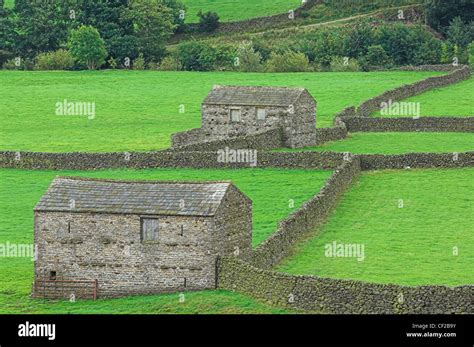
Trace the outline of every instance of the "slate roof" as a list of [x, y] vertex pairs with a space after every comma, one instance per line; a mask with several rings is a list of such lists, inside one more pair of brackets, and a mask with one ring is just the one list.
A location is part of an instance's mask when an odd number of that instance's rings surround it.
[[89, 179], [69, 177], [56, 177], [35, 208], [35, 211], [76, 212], [109, 213], [155, 215], [202, 216], [214, 216], [229, 187], [232, 182], [194, 182], [148, 181], [120, 181]]
[[281, 106], [286, 107], [290, 105], [295, 104], [297, 100], [302, 93], [307, 92], [304, 88], [263, 87], [230, 86], [214, 86], [214, 87], [204, 100], [203, 104], [216, 105], [267, 106]]

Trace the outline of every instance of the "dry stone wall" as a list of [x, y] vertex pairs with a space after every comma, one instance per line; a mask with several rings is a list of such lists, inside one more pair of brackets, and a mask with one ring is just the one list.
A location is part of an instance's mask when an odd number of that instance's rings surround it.
[[359, 281], [292, 275], [258, 268], [250, 264], [231, 257], [226, 257], [218, 259], [218, 287], [224, 289], [246, 294], [276, 306], [328, 314], [474, 314], [474, 285], [468, 285], [455, 287], [437, 286], [418, 286], [414, 287], [389, 284], [378, 284]]
[[469, 152], [463, 152], [459, 153], [455, 152], [451, 153], [414, 153], [394, 155], [368, 154], [359, 155], [362, 170], [402, 169], [415, 168], [451, 168], [474, 167], [474, 151]]
[[348, 132], [474, 132], [474, 117], [427, 117], [411, 118], [407, 117], [395, 118], [371, 117], [340, 117], [339, 119], [344, 123]]
[[256, 248], [253, 253], [252, 260], [252, 264], [260, 268], [271, 268], [290, 253], [291, 249], [298, 240], [307, 233], [313, 230], [324, 223], [330, 212], [340, 198], [358, 176], [360, 172], [360, 164], [358, 158], [350, 158], [342, 163], [334, 172], [321, 191], [308, 201], [303, 204], [302, 207], [280, 222], [277, 231]]

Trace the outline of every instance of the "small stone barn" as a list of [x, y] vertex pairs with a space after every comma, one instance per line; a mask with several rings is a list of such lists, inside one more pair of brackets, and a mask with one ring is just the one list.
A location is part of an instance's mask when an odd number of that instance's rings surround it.
[[309, 92], [303, 88], [261, 87], [233, 86], [215, 86], [202, 103], [202, 130], [216, 139], [220, 139], [256, 133], [278, 127], [282, 128], [286, 147], [293, 148], [316, 145], [316, 102]]
[[117, 181], [63, 177], [56, 177], [34, 210], [35, 220], [35, 242], [37, 250], [33, 296], [42, 296], [40, 283], [52, 283], [61, 291], [60, 279], [82, 278], [97, 281], [97, 297], [104, 297], [216, 288], [216, 261], [219, 255], [233, 255], [245, 259], [251, 255], [252, 223], [252, 201], [230, 182]]

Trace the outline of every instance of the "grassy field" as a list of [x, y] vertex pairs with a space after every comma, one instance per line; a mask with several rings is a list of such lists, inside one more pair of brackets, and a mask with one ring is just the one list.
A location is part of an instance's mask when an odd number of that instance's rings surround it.
[[[319, 236], [309, 238], [298, 246], [293, 256], [280, 265], [278, 270], [295, 274], [311, 274], [326, 277], [363, 280], [373, 282], [412, 285], [434, 284], [457, 285], [474, 283], [474, 274], [472, 266], [474, 262], [474, 189], [474, 167], [463, 169], [433, 170], [380, 171], [364, 173], [359, 180], [345, 196], [333, 212], [329, 220], [322, 228]], [[335, 242], [346, 244], [364, 244], [365, 259], [359, 261], [355, 258], [325, 257], [325, 245]], [[458, 250], [457, 256], [454, 247]]]
[[[216, 72], [207, 73], [187, 72], [128, 71], [68, 72], [38, 72], [0, 71], [0, 121], [3, 125], [0, 131], [0, 150], [50, 151], [55, 152], [80, 151], [100, 152], [115, 151], [139, 151], [156, 150], [170, 147], [170, 134], [200, 126], [200, 104], [214, 84], [233, 85], [253, 85], [307, 87], [318, 103], [317, 118], [317, 127], [331, 127], [334, 115], [345, 107], [358, 104], [364, 100], [400, 85], [414, 82], [440, 73], [430, 72], [384, 72], [362, 73], [283, 73], [279, 74]], [[86, 116], [66, 116], [56, 115], [56, 103], [61, 103], [65, 100], [72, 102], [95, 102], [95, 119], [90, 119]], [[184, 113], [180, 113], [181, 104], [184, 108]]]
[[[403, 100], [405, 102], [412, 102], [419, 103], [420, 106], [421, 116], [474, 116], [474, 78], [471, 78], [465, 81], [442, 88], [437, 89]], [[404, 117], [404, 115], [383, 115], [383, 117]], [[374, 116], [382, 116], [380, 112], [375, 112]]]
[[329, 142], [319, 146], [300, 149], [281, 149], [276, 151], [324, 151], [347, 152], [362, 154], [399, 154], [417, 152], [457, 152], [474, 151], [474, 133], [432, 133], [424, 132], [416, 133], [398, 132], [380, 133], [361, 132], [357, 133], [351, 133], [348, 138], [339, 141]]
[[198, 22], [197, 14], [200, 9], [204, 12], [211, 11], [217, 12], [222, 22], [235, 21], [258, 17], [263, 17], [281, 13], [294, 9], [300, 6], [301, 2], [300, 0], [261, 0], [257, 1], [249, 0], [181, 0], [187, 7], [187, 13], [186, 22]]
[[[36, 171], [0, 169], [0, 243], [31, 244], [33, 240], [33, 208], [52, 180], [57, 175], [73, 175], [90, 177], [132, 179], [145, 179], [222, 180], [231, 180], [253, 200], [254, 245], [258, 244], [270, 235], [276, 228], [277, 221], [284, 218], [319, 190], [330, 175], [330, 171], [289, 170], [269, 169], [217, 170], [181, 170], [161, 169], [139, 170], [108, 170], [93, 172], [65, 171]], [[45, 312], [50, 313], [63, 312], [88, 313], [235, 313], [278, 312], [244, 296], [223, 292], [206, 291], [186, 294], [187, 300], [185, 304], [179, 303], [177, 294], [127, 298], [114, 300], [82, 301], [76, 303], [62, 302], [52, 304], [39, 300], [33, 300], [29, 298], [33, 276], [33, 263], [30, 258], [0, 258], [0, 313], [8, 312], [35, 313]], [[295, 202], [294, 208], [289, 207], [290, 198]]]

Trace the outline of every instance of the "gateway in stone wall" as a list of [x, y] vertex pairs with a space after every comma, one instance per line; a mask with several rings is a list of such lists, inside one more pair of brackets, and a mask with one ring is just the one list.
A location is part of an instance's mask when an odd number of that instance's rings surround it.
[[216, 261], [219, 256], [233, 255], [245, 260], [251, 256], [252, 222], [252, 201], [230, 182], [115, 181], [66, 177], [57, 177], [35, 208], [35, 242], [37, 249], [33, 295], [38, 297], [47, 296], [47, 291], [56, 290], [58, 296], [78, 295], [73, 287], [75, 279], [84, 279], [96, 282], [97, 297], [155, 293], [216, 288]]
[[214, 86], [202, 104], [202, 124], [201, 128], [173, 135], [173, 147], [177, 147], [201, 142], [230, 139], [261, 133], [276, 128], [281, 128], [283, 133], [283, 142], [286, 147], [297, 148], [316, 145], [316, 102], [307, 90], [302, 88], [264, 87], [232, 86]]

